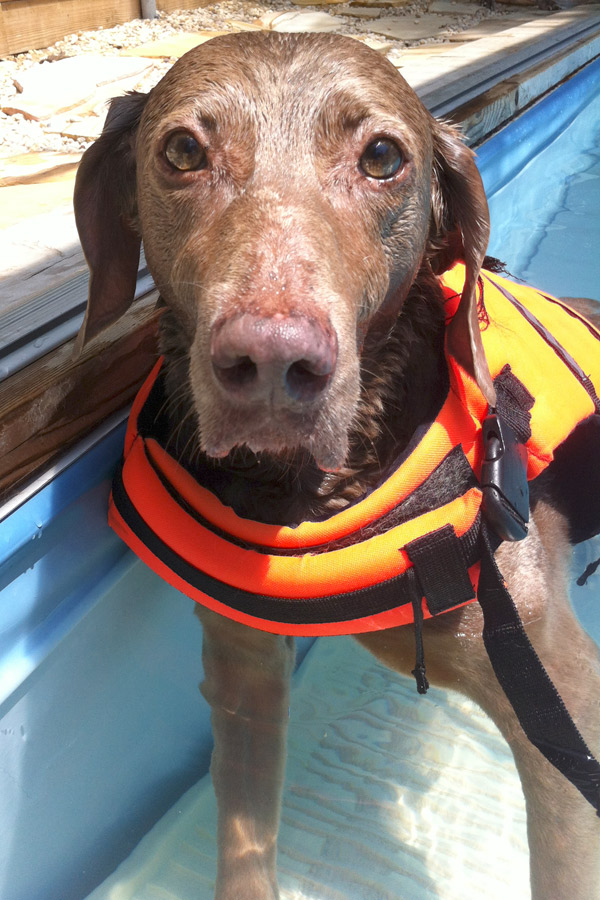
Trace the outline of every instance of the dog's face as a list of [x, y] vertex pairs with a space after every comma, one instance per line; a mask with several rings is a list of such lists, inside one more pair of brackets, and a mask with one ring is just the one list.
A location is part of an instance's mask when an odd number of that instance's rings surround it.
[[[79, 173], [76, 200], [78, 224], [92, 273], [88, 334], [99, 330], [129, 303], [141, 233], [150, 270], [169, 308], [172, 328], [189, 362], [187, 377], [196, 414], [201, 447], [209, 456], [224, 457], [236, 446], [275, 453], [302, 448], [309, 451], [323, 470], [342, 466], [361, 390], [361, 350], [365, 341], [383, 338], [399, 315], [407, 292], [424, 265], [439, 273], [461, 257], [467, 262], [472, 288], [487, 244], [487, 209], [472, 156], [452, 131], [434, 121], [390, 63], [354, 40], [326, 35], [271, 35], [258, 33], [221, 37], [183, 56], [151, 93], [115, 101], [104, 135], [86, 154]], [[468, 364], [473, 356], [462, 326], [456, 344]]]

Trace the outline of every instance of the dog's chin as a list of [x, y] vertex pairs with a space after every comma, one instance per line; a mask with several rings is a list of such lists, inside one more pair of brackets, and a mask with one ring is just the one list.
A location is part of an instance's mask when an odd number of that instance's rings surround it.
[[328, 473], [339, 471], [345, 464], [349, 446], [348, 431], [332, 429], [330, 422], [326, 430], [321, 428], [281, 428], [281, 422], [276, 428], [272, 424], [258, 423], [253, 428], [243, 427], [243, 423], [238, 422], [236, 428], [228, 427], [232, 424], [222, 420], [200, 428], [201, 448], [208, 457], [223, 460], [230, 456], [234, 461], [236, 448], [245, 448], [258, 457], [272, 457], [291, 464], [293, 460], [310, 457], [321, 471]]

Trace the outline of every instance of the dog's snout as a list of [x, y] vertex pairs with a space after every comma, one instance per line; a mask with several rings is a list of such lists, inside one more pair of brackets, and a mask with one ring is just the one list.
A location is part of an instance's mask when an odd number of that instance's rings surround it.
[[240, 400], [264, 400], [275, 404], [306, 403], [315, 400], [325, 389], [334, 371], [337, 358], [337, 343], [334, 332], [313, 319], [305, 316], [286, 316], [281, 314], [265, 317], [245, 313], [221, 321], [213, 327], [211, 338], [211, 360], [214, 374], [223, 389]]

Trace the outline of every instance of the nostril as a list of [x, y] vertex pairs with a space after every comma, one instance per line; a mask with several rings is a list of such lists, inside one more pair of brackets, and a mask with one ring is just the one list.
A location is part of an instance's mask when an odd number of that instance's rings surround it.
[[257, 366], [248, 356], [244, 356], [237, 361], [230, 365], [219, 365], [213, 360], [213, 367], [216, 377], [225, 387], [230, 389], [241, 388], [251, 385], [256, 380], [258, 376]]
[[328, 384], [336, 367], [337, 355], [337, 338], [331, 329], [308, 317], [279, 315], [259, 317], [248, 313], [225, 318], [213, 326], [211, 334], [210, 353], [214, 376], [224, 390], [241, 402], [267, 402], [275, 407], [298, 403], [310, 403], [318, 397]]
[[313, 399], [324, 390], [331, 376], [331, 372], [320, 373], [314, 370], [314, 365], [307, 360], [299, 360], [290, 365], [285, 375], [285, 385], [287, 393], [295, 400], [306, 401]]

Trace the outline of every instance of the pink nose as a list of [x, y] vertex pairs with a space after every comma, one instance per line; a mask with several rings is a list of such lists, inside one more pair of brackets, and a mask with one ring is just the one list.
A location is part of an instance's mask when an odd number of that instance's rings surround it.
[[324, 391], [335, 368], [337, 356], [337, 342], [334, 334], [312, 319], [302, 316], [284, 316], [258, 317], [248, 313], [220, 321], [213, 328], [211, 338], [211, 358], [214, 373], [221, 386], [231, 395], [242, 401], [266, 400], [277, 405], [289, 405], [290, 401], [301, 404], [315, 400]]

